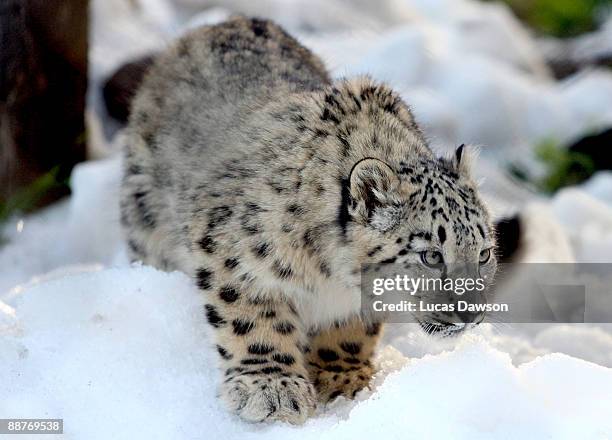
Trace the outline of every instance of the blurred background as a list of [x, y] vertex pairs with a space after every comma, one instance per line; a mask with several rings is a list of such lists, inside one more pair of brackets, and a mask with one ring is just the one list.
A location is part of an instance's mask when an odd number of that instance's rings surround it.
[[[334, 77], [366, 73], [393, 86], [410, 105], [434, 149], [442, 154], [463, 143], [479, 146], [482, 156], [475, 170], [499, 228], [504, 259], [515, 262], [612, 262], [612, 0], [256, 0], [0, 0], [0, 306], [11, 303], [25, 283], [85, 268], [126, 264], [118, 219], [117, 192], [120, 176], [119, 151], [131, 99], [153, 56], [188, 29], [221, 21], [236, 13], [274, 19], [323, 59]], [[608, 325], [541, 326], [515, 325], [480, 330], [491, 342], [512, 355], [517, 364], [549, 351], [560, 351], [612, 367], [612, 327]], [[395, 325], [386, 338], [405, 354], [415, 356], [446, 348], [450, 341], [435, 346], [407, 327]]]

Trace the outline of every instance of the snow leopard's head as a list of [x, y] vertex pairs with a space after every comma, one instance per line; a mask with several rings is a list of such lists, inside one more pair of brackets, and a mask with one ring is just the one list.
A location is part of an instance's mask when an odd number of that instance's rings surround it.
[[[406, 158], [393, 164], [374, 158], [363, 159], [353, 166], [347, 188], [349, 203], [348, 213], [354, 222], [353, 237], [362, 237], [357, 245], [361, 247], [362, 263], [392, 265], [404, 274], [431, 279], [452, 280], [456, 285], [459, 278], [479, 280], [485, 288], [476, 290], [469, 296], [457, 296], [455, 292], [444, 291], [447, 304], [455, 304], [455, 311], [417, 311], [412, 314], [427, 333], [455, 334], [484, 319], [484, 313], [456, 309], [458, 299], [479, 304], [487, 302], [487, 291], [496, 271], [495, 237], [488, 210], [479, 197], [476, 184], [470, 177], [471, 152], [467, 155], [462, 145], [451, 158]], [[427, 303], [440, 300], [440, 290], [420, 290], [415, 296]]]

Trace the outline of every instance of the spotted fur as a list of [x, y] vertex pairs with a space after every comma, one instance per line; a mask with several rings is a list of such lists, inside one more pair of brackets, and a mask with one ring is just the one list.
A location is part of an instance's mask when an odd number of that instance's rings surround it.
[[341, 395], [351, 397], [369, 382], [374, 368], [370, 360], [382, 327], [360, 312], [359, 270], [364, 263], [418, 262], [419, 252], [436, 246], [451, 261], [477, 261], [480, 251], [495, 244], [488, 214], [469, 175], [469, 152], [460, 149], [452, 159], [438, 158], [432, 153], [406, 104], [389, 88], [366, 77], [332, 82], [321, 61], [276, 25], [265, 20], [238, 18], [222, 24], [195, 30], [157, 58], [134, 101], [128, 129], [121, 202], [122, 218], [132, 258], [165, 270], [180, 270], [192, 276], [207, 301], [203, 314], [215, 333], [215, 344], [224, 373], [220, 393], [227, 407], [248, 422], [276, 419], [300, 424], [312, 412], [316, 400], [327, 401]]

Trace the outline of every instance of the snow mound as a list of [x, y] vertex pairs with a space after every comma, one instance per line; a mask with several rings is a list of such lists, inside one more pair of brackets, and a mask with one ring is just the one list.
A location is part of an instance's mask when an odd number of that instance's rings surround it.
[[24, 289], [9, 308], [0, 310], [0, 378], [0, 413], [5, 417], [63, 417], [66, 439], [164, 439], [173, 438], [276, 439], [298, 434], [302, 439], [331, 439], [366, 438], [376, 435], [390, 439], [421, 438], [601, 438], [612, 435], [612, 421], [609, 417], [612, 376], [609, 369], [562, 355], [548, 355], [516, 368], [509, 357], [481, 342], [464, 342], [454, 351], [410, 361], [390, 346], [383, 349], [378, 362], [381, 367], [372, 390], [364, 390], [353, 403], [342, 399], [322, 409], [301, 428], [282, 424], [248, 425], [222, 410], [216, 399], [217, 378], [211, 341], [208, 336], [200, 297], [187, 276], [179, 273], [164, 273], [148, 267], [136, 266], [84, 272], [36, 284]]
[[120, 230], [119, 213], [119, 188], [121, 172], [120, 158], [88, 162], [77, 165], [73, 171], [71, 178], [72, 196], [68, 202], [63, 202], [35, 215], [14, 219], [7, 224], [0, 233], [7, 243], [0, 247], [0, 301], [8, 299], [2, 296], [10, 289], [29, 281], [34, 277], [69, 266], [78, 265], [103, 264], [107, 265], [116, 262], [126, 261], [125, 253], [121, 253], [124, 247]]

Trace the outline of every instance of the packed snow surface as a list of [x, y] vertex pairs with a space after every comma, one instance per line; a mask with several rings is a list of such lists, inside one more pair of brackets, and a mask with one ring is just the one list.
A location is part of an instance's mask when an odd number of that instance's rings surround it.
[[215, 397], [217, 374], [199, 296], [187, 277], [179, 273], [167, 274], [145, 266], [88, 271], [72, 274], [28, 287], [15, 303], [16, 313], [5, 321], [0, 352], [0, 413], [4, 417], [63, 417], [66, 439], [272, 439], [293, 436], [302, 439], [350, 439], [380, 436], [391, 439], [422, 438], [535, 438], [576, 439], [604, 438], [612, 434], [612, 420], [609, 416], [612, 401], [612, 375], [609, 369], [563, 355], [547, 355], [515, 368], [510, 357], [475, 339], [463, 341], [455, 351], [410, 361], [390, 346], [379, 354], [380, 369], [372, 389], [361, 392], [354, 403], [342, 399], [321, 410], [301, 428], [282, 424], [248, 425], [223, 411]]

